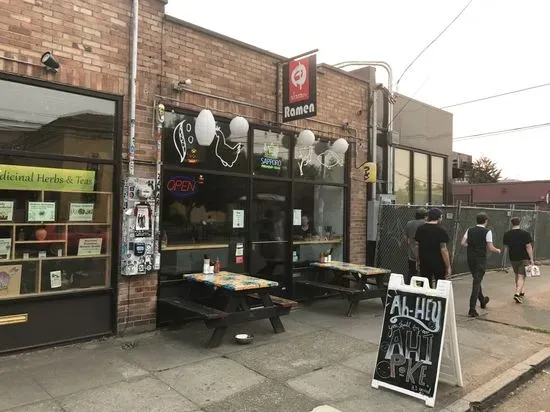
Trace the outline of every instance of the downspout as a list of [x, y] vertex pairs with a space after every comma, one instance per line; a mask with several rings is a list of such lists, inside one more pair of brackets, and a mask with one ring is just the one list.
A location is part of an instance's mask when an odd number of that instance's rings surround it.
[[387, 112], [388, 110], [388, 123], [387, 127], [388, 147], [388, 160], [386, 169], [387, 181], [387, 194], [393, 194], [394, 188], [394, 175], [393, 171], [394, 165], [394, 155], [390, 141], [392, 135], [393, 127], [394, 96], [392, 91], [393, 79], [393, 73], [391, 67], [387, 62], [381, 61], [346, 61], [333, 65], [337, 68], [342, 68], [350, 66], [376, 66], [384, 68], [387, 72], [388, 76], [388, 84], [387, 88], [389, 94]]
[[136, 132], [136, 93], [137, 71], [138, 36], [138, 24], [139, 4], [139, 0], [133, 0], [132, 9], [132, 33], [131, 56], [131, 68], [130, 89], [129, 128], [128, 153], [129, 162], [128, 171], [128, 176], [133, 176], [135, 171], [135, 154]]

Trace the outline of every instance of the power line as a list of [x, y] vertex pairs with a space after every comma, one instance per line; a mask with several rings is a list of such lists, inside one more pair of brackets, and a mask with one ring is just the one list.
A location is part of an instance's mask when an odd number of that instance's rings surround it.
[[494, 95], [484, 97], [472, 100], [454, 104], [441, 107], [443, 109], [469, 104], [482, 101], [500, 97], [508, 95], [514, 94], [547, 86], [550, 86], [550, 82], [542, 84], [525, 88]]
[[497, 135], [523, 131], [529, 130], [546, 127], [550, 127], [550, 122], [546, 122], [548, 123], [544, 123], [514, 128], [500, 130], [469, 135], [457, 137], [453, 139], [453, 141], [462, 140], [468, 140], [477, 138]]
[[473, 0], [470, 0], [462, 10], [458, 14], [440, 33], [425, 47], [422, 50], [411, 62], [405, 69], [401, 75], [398, 79], [396, 83], [396, 89], [397, 89], [401, 80], [405, 74], [416, 61], [420, 58], [422, 54], [432, 46], [450, 27], [464, 12], [471, 4]]

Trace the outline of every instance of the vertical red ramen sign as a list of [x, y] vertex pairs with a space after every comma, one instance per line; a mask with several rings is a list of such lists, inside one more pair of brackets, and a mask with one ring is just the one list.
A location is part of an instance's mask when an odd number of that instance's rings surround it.
[[316, 54], [306, 57], [294, 60], [288, 62], [283, 65], [283, 122], [307, 118], [316, 116]]

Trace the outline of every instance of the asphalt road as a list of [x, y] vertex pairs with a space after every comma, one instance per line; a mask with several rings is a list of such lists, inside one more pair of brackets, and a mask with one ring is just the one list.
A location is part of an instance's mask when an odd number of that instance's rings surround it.
[[524, 412], [550, 412], [550, 370], [548, 369], [537, 375], [531, 380], [510, 394], [500, 403], [494, 406], [490, 411], [493, 412], [515, 412], [519, 411]]

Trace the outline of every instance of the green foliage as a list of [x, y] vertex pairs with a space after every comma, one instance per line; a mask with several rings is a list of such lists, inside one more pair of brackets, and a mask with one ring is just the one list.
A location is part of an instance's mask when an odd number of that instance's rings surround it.
[[483, 156], [473, 162], [472, 167], [468, 180], [469, 183], [477, 184], [478, 183], [495, 183], [499, 181], [501, 177], [501, 170], [497, 167], [496, 163], [487, 157]]

